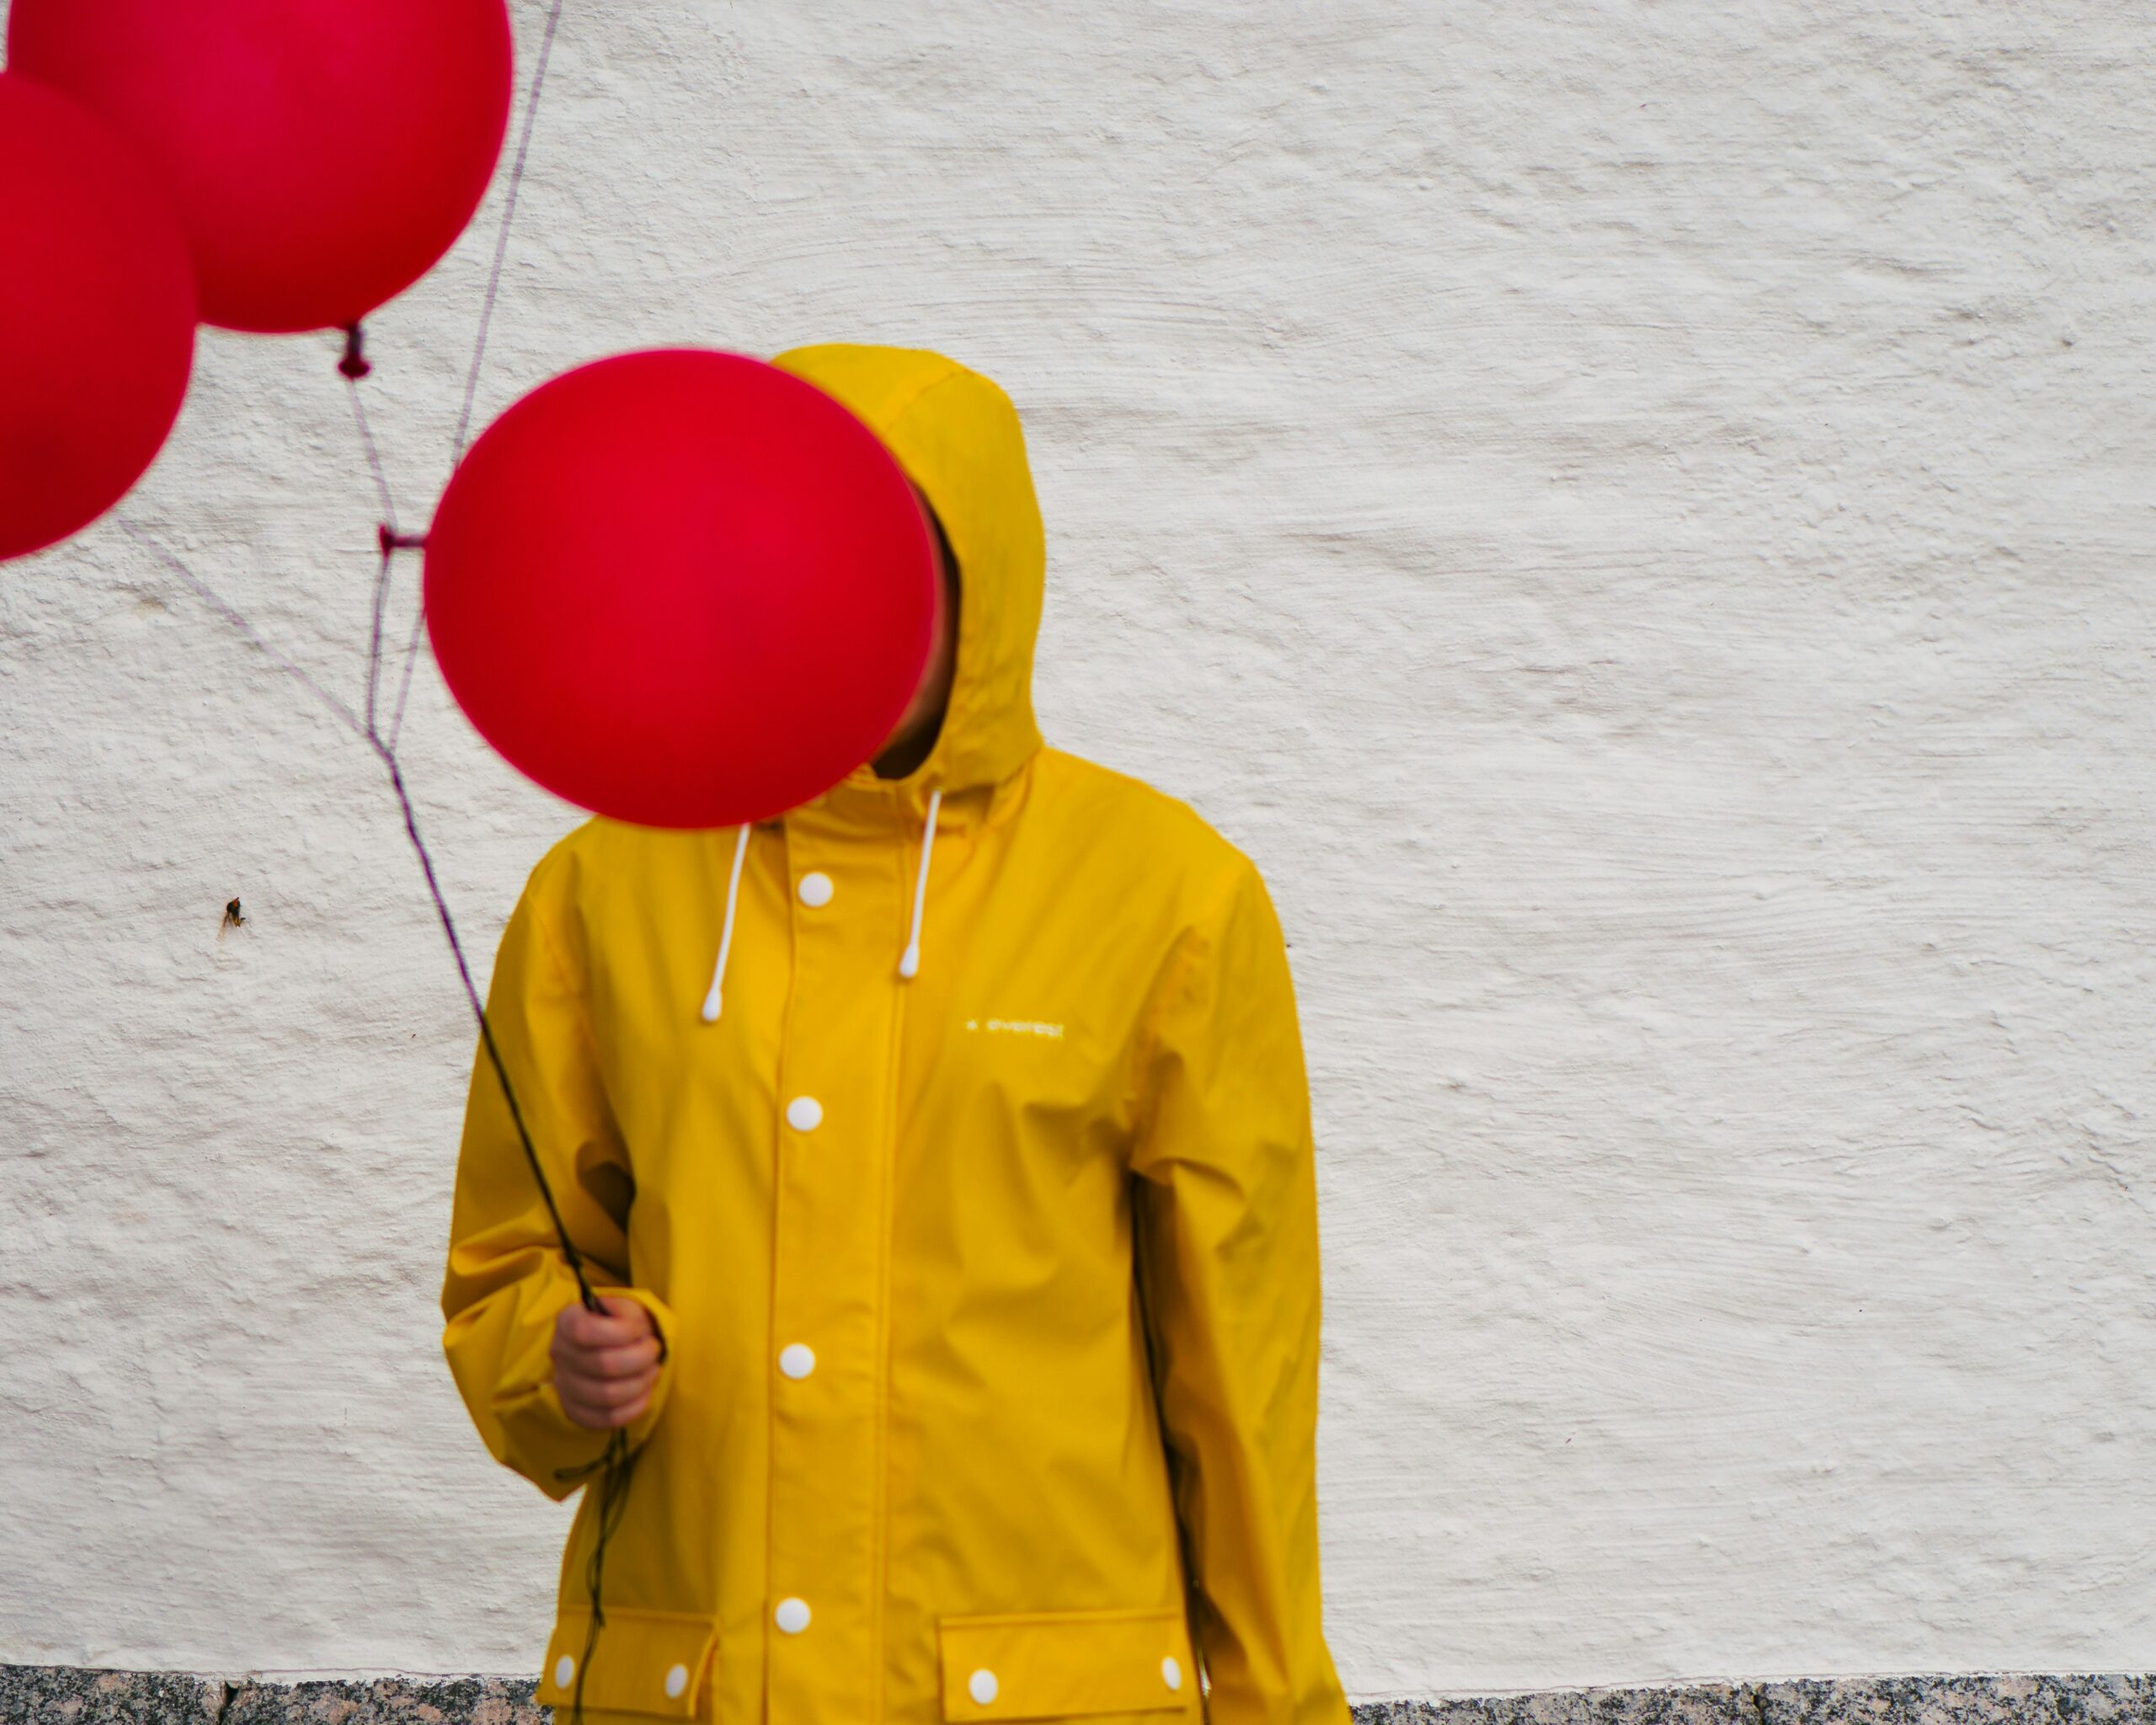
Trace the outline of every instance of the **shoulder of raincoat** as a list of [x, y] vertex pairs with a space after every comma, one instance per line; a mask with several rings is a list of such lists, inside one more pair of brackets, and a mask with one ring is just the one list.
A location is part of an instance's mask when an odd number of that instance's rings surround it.
[[[494, 1033], [570, 1234], [601, 1286], [643, 1302], [665, 1343], [658, 1392], [627, 1436], [633, 1464], [599, 1565], [600, 1493], [584, 1492], [567, 1547], [538, 1699], [605, 1725], [668, 1717], [776, 1725], [1011, 1719], [1342, 1725], [1348, 1712], [1322, 1632], [1315, 1480], [1320, 1289], [1310, 1107], [1290, 975], [1276, 913], [1256, 868], [1185, 805], [1042, 744], [1029, 692], [1045, 558], [1017, 415], [995, 385], [936, 354], [823, 346], [779, 357], [875, 429], [937, 512], [961, 571], [958, 660], [943, 728], [919, 771], [889, 782], [866, 769], [782, 819], [718, 832], [668, 832], [589, 821], [536, 868], [504, 932], [488, 996]], [[568, 1422], [550, 1381], [551, 1330], [576, 1290], [484, 1051], [472, 1068], [443, 1298], [451, 1369], [490, 1451], [557, 1498], [593, 1479], [607, 1441]]]

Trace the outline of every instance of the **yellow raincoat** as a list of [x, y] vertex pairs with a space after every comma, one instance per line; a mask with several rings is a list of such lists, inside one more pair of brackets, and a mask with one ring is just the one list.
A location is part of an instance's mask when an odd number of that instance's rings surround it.
[[[582, 1696], [591, 1725], [699, 1717], [729, 1725], [845, 1725], [1006, 1719], [1339, 1725], [1348, 1717], [1321, 1630], [1314, 1469], [1320, 1274], [1305, 1072], [1283, 938], [1259, 873], [1182, 803], [1042, 745], [1029, 690], [1044, 569], [1042, 529], [1016, 412], [994, 383], [932, 353], [826, 345], [780, 356], [876, 429], [943, 521], [962, 576], [956, 681], [934, 752], [904, 781], [861, 770], [817, 801], [746, 831], [662, 832], [595, 819], [559, 842], [535, 868], [504, 932], [490, 988], [491, 1021], [568, 1225], [606, 1292], [632, 1293], [654, 1315], [666, 1352], [603, 1573], [603, 1619]], [[576, 1292], [484, 1058], [469, 1092], [443, 1302], [451, 1370], [490, 1451], [557, 1498], [585, 1483], [607, 1440], [566, 1420], [549, 1379], [552, 1328]], [[539, 1699], [567, 1708], [584, 1653], [597, 1493], [587, 1491], [570, 1536]]]

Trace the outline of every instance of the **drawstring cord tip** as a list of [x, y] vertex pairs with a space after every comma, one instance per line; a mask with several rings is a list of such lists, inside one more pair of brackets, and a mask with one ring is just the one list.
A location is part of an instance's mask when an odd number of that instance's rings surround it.
[[910, 939], [899, 964], [899, 978], [910, 980], [916, 976], [921, 963], [926, 899], [931, 862], [943, 795], [941, 787], [931, 790], [923, 827], [920, 859], [915, 878]]
[[719, 946], [710, 985], [701, 1014], [703, 1023], [709, 1024], [718, 1023], [723, 1009], [723, 986], [734, 936], [742, 873], [751, 828], [745, 821], [738, 827], [728, 886]]

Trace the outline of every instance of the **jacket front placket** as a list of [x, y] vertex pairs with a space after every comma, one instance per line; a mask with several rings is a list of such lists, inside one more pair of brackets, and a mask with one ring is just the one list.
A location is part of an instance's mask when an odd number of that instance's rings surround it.
[[894, 1085], [899, 1013], [898, 965], [911, 889], [905, 818], [894, 797], [865, 795], [797, 810], [785, 820], [793, 968], [779, 1064], [773, 1255], [766, 1694], [769, 1725], [820, 1725], [880, 1718], [880, 1583], [888, 1220], [896, 1113]]

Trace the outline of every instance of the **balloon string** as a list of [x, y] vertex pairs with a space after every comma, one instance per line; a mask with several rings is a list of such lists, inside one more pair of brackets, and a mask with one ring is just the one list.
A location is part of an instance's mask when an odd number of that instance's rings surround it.
[[357, 378], [347, 373], [348, 391], [360, 441], [388, 531], [395, 533], [398, 525], [396, 511], [385, 467], [371, 428]]
[[[370, 747], [384, 766], [400, 809], [407, 836], [417, 857], [490, 1065], [500, 1085], [523, 1152], [585, 1308], [601, 1314], [604, 1311], [591, 1287], [584, 1258], [573, 1242], [538, 1154], [474, 980], [430, 852], [419, 832], [416, 812], [396, 752], [370, 718], [365, 723], [343, 702], [263, 638], [249, 622], [167, 547], [130, 519], [120, 517], [119, 526], [158, 559], [258, 650], [316, 697], [339, 723]], [[379, 665], [380, 637], [378, 625], [368, 673], [371, 690]], [[386, 569], [391, 556], [385, 549], [382, 562]]]
[[407, 835], [419, 861], [441, 927], [451, 949], [485, 1051], [502, 1089], [522, 1151], [546, 1208], [564, 1258], [577, 1284], [580, 1302], [589, 1311], [602, 1316], [604, 1310], [593, 1290], [582, 1258], [570, 1236], [539, 1157], [483, 1004], [478, 991], [453, 917], [440, 887], [432, 857], [419, 832], [414, 806], [395, 754], [371, 729], [369, 740], [385, 766], [402, 812]]
[[515, 154], [513, 160], [488, 283], [482, 303], [472, 355], [467, 377], [462, 405], [452, 441], [451, 467], [462, 457], [468, 433], [494, 308], [498, 296], [510, 232], [563, 1], [553, 0], [544, 29]]
[[[180, 558], [132, 521], [122, 516], [118, 523], [270, 661], [315, 696], [342, 724], [364, 741], [382, 764], [398, 804], [407, 836], [418, 860], [488, 1059], [506, 1103], [517, 1139], [584, 1310], [605, 1315], [544, 1168], [474, 978], [392, 741], [382, 734], [375, 720], [375, 694], [379, 681], [383, 601], [394, 553], [404, 537], [383, 528], [369, 660], [367, 718], [363, 724], [348, 706], [262, 637], [243, 616], [192, 571]], [[621, 1429], [610, 1432], [605, 1450], [592, 1467], [599, 1472], [593, 1545], [586, 1571], [590, 1617], [568, 1715], [574, 1725], [583, 1725], [584, 1681], [599, 1633], [604, 1626], [603, 1582], [606, 1554], [623, 1516], [635, 1457]]]
[[250, 644], [312, 694], [344, 727], [364, 742], [371, 740], [366, 728], [349, 706], [267, 641], [239, 611], [195, 574], [179, 557], [124, 515], [115, 518], [121, 530], [144, 547]]
[[[451, 443], [451, 468], [464, 453], [515, 216], [564, 1], [554, 0], [546, 22], [504, 200], [488, 281], [484, 291], [459, 415]], [[402, 655], [397, 695], [391, 713], [387, 740], [392, 749], [399, 738], [408, 708], [424, 621], [424, 594], [418, 597]], [[347, 359], [358, 356], [360, 336], [356, 324], [348, 333]], [[395, 519], [387, 503], [387, 486], [382, 482], [385, 507], [393, 530]], [[371, 438], [367, 440], [371, 459]]]
[[387, 740], [393, 748], [400, 734], [412, 686], [419, 646], [424, 623], [424, 590], [415, 596], [415, 607], [408, 636], [403, 655], [398, 692], [392, 710]]
[[[349, 386], [356, 426], [382, 513], [371, 606], [364, 720], [302, 668], [271, 645], [240, 612], [194, 574], [177, 555], [125, 517], [118, 522], [251, 644], [307, 690], [377, 756], [387, 774], [492, 1069], [501, 1088], [523, 1153], [585, 1310], [604, 1313], [542, 1165], [475, 981], [430, 852], [422, 836], [397, 751], [424, 623], [424, 590], [416, 593], [413, 618], [403, 649], [397, 694], [386, 734], [379, 723], [383, 648], [396, 551], [424, 546], [425, 537], [400, 532], [387, 476], [356, 385], [374, 369], [365, 355], [363, 327], [356, 322], [344, 328], [345, 344], [338, 369]], [[552, 0], [510, 171], [451, 449], [451, 468], [464, 454], [515, 215], [564, 0]], [[584, 1683], [599, 1632], [604, 1626], [603, 1581], [606, 1553], [622, 1518], [635, 1456], [622, 1429], [611, 1432], [601, 1458], [579, 1472], [599, 1471], [595, 1538], [586, 1571], [590, 1618], [571, 1702], [570, 1719], [582, 1725]]]
[[[377, 704], [381, 660], [380, 645], [392, 570], [392, 547], [385, 542], [381, 553], [376, 576], [373, 585], [370, 652], [366, 681], [365, 710], [368, 738], [378, 745]], [[385, 529], [384, 542], [389, 537]]]
[[628, 1449], [625, 1433], [618, 1429], [611, 1434], [606, 1451], [598, 1462], [582, 1468], [558, 1470], [558, 1478], [567, 1480], [590, 1474], [595, 1466], [600, 1472], [595, 1538], [587, 1566], [586, 1581], [590, 1605], [585, 1639], [577, 1665], [570, 1710], [572, 1720], [582, 1721], [584, 1687], [600, 1632], [606, 1625], [602, 1601], [605, 1556], [626, 1510], [627, 1493], [637, 1455]]

